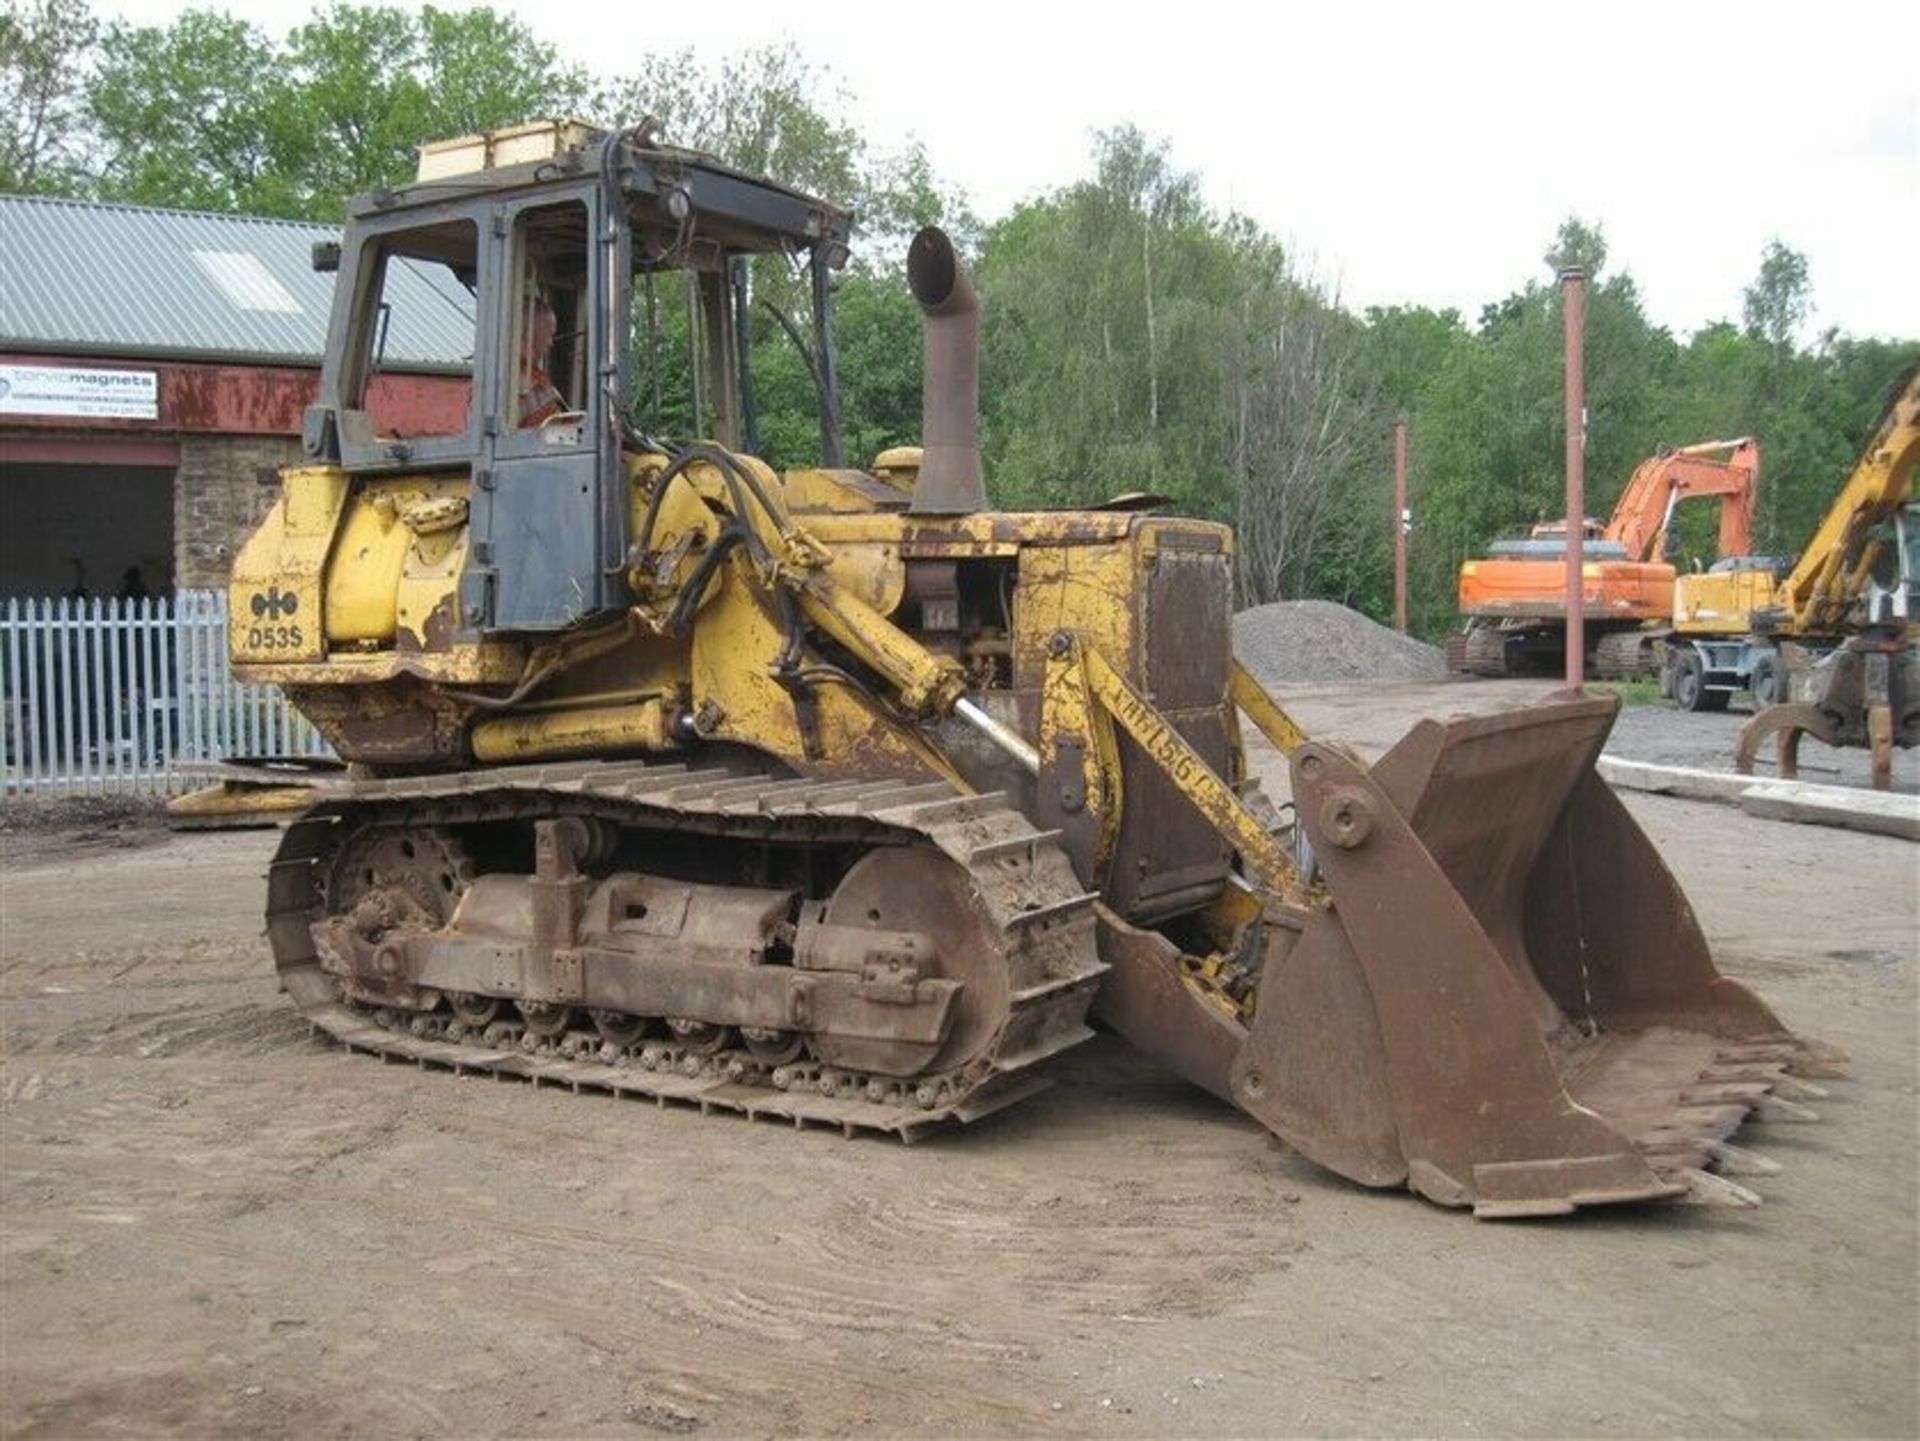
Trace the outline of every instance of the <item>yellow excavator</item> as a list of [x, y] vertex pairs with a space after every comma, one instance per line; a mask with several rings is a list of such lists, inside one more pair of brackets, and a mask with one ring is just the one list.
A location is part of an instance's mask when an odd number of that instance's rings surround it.
[[1677, 578], [1663, 689], [1694, 709], [1693, 698], [1748, 687], [1756, 697], [1757, 714], [1743, 729], [1735, 752], [1738, 770], [1750, 774], [1760, 741], [1775, 737], [1781, 776], [1795, 776], [1800, 739], [1808, 734], [1828, 745], [1869, 747], [1873, 785], [1884, 790], [1892, 784], [1892, 750], [1920, 745], [1920, 505], [1914, 498], [1915, 469], [1920, 463], [1920, 370], [1903, 377], [1868, 444], [1797, 562], [1783, 576], [1764, 566], [1733, 566]]
[[[1234, 537], [1222, 526], [1115, 505], [1041, 514], [991, 510], [976, 435], [979, 296], [945, 234], [914, 236], [906, 278], [925, 315], [924, 444], [866, 472], [842, 463], [831, 301], [852, 218], [830, 204], [634, 132], [555, 122], [426, 148], [421, 182], [355, 201], [342, 240], [314, 257], [337, 276], [329, 346], [299, 465], [233, 566], [231, 659], [242, 679], [280, 684], [349, 765], [286, 832], [268, 877], [268, 933], [284, 989], [319, 1029], [359, 1052], [790, 1122], [913, 1136], [1026, 1098], [1098, 1019], [1341, 1175], [1495, 1217], [1552, 1214], [1609, 1201], [1757, 1199], [1733, 1176], [1768, 1164], [1729, 1141], [1748, 1117], [1798, 1118], [1818, 1056], [1746, 988], [1718, 974], [1682, 891], [1593, 766], [1618, 702], [1576, 697], [1501, 716], [1420, 725], [1374, 766], [1303, 733], [1230, 655]], [[749, 258], [790, 260], [812, 324], [794, 323], [818, 385], [824, 465], [778, 473], [748, 451], [741, 403]], [[471, 340], [470, 403], [436, 433], [402, 433], [368, 386], [400, 307]], [[686, 298], [701, 440], [643, 429], [660, 294]], [[1283, 813], [1251, 778], [1242, 715], [1288, 758], [1292, 790]]]

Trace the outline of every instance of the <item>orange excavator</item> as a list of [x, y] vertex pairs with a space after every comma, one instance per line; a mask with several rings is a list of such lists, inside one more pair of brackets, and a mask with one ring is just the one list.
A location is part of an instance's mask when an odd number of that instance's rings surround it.
[[[1711, 497], [1720, 501], [1718, 546], [1721, 559], [1749, 557], [1760, 457], [1758, 442], [1745, 437], [1662, 451], [1642, 462], [1632, 474], [1605, 528], [1584, 519], [1582, 582], [1588, 664], [1596, 678], [1627, 678], [1658, 675], [1657, 644], [1673, 614], [1675, 567], [1665, 560], [1675, 512], [1681, 501]], [[1493, 676], [1554, 673], [1564, 664], [1567, 520], [1537, 524], [1527, 538], [1493, 543], [1486, 558], [1467, 561], [1460, 569], [1457, 604], [1468, 625], [1448, 649], [1454, 670]]]

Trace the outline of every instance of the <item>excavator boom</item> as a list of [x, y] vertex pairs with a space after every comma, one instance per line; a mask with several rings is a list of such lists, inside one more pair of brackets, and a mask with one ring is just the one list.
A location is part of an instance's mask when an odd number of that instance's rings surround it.
[[1796, 775], [1799, 739], [1808, 734], [1831, 746], [1864, 746], [1872, 752], [1871, 781], [1881, 790], [1892, 786], [1893, 750], [1920, 746], [1920, 509], [1914, 502], [1916, 468], [1920, 468], [1920, 369], [1906, 374], [1867, 446], [1795, 567], [1772, 591], [1755, 594], [1717, 576], [1683, 578], [1678, 594], [1692, 620], [1690, 630], [1734, 632], [1733, 639], [1692, 641], [1695, 654], [1731, 654], [1750, 671], [1762, 667], [1779, 678], [1773, 694], [1756, 693], [1765, 703], [1737, 740], [1736, 769], [1750, 773], [1761, 741], [1774, 737], [1780, 775]]
[[1752, 526], [1760, 464], [1759, 445], [1752, 438], [1702, 443], [1655, 455], [1635, 469], [1602, 535], [1622, 544], [1630, 558], [1664, 562], [1675, 509], [1680, 503], [1697, 498], [1719, 498], [1718, 555], [1723, 558], [1749, 555], [1752, 550]]
[[1790, 574], [1780, 583], [1771, 609], [1779, 613], [1774, 629], [1788, 633], [1819, 634], [1844, 626], [1869, 583], [1887, 538], [1881, 531], [1914, 494], [1914, 472], [1920, 461], [1920, 374], [1907, 375], [1873, 435]]

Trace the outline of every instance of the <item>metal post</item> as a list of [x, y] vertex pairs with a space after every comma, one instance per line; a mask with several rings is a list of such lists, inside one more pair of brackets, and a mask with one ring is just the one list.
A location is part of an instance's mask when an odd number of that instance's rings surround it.
[[662, 393], [661, 368], [661, 334], [654, 273], [650, 268], [645, 276], [649, 356], [650, 396], [649, 431], [661, 430]]
[[687, 322], [689, 374], [692, 413], [690, 430], [693, 435], [710, 434], [705, 411], [705, 375], [707, 367], [701, 329], [700, 288], [697, 275], [688, 273], [682, 276]]
[[1393, 428], [1395, 460], [1394, 539], [1394, 628], [1404, 635], [1408, 629], [1408, 547], [1411, 516], [1408, 506], [1407, 428], [1405, 418], [1395, 420]]
[[712, 412], [711, 438], [721, 446], [736, 450], [743, 444], [740, 423], [736, 337], [734, 332], [731, 284], [725, 269], [719, 272], [700, 272], [698, 282], [706, 348], [705, 361], [709, 404]]
[[1000, 747], [1030, 775], [1038, 775], [1040, 768], [1039, 751], [1016, 731], [1000, 721], [971, 700], [963, 697], [955, 703], [954, 714], [972, 725]]
[[1579, 692], [1585, 675], [1583, 597], [1584, 537], [1584, 453], [1586, 422], [1583, 357], [1585, 271], [1575, 266], [1561, 271], [1565, 357], [1565, 458], [1566, 520], [1565, 680], [1568, 691]]
[[751, 354], [750, 278], [748, 257], [735, 255], [730, 262], [730, 281], [737, 360], [742, 442], [746, 451], [757, 456], [761, 454], [757, 407], [753, 385]]
[[827, 468], [842, 468], [846, 462], [841, 426], [840, 400], [838, 392], [837, 353], [833, 327], [831, 277], [827, 247], [819, 243], [810, 252], [810, 272], [815, 356], [820, 394], [820, 417], [822, 465]]

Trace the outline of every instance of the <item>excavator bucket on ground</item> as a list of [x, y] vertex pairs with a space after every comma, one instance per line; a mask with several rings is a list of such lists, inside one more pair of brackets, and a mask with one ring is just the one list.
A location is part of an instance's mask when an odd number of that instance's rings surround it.
[[1608, 697], [1561, 700], [1506, 714], [1420, 724], [1371, 768], [1335, 746], [1305, 740], [1291, 751], [1292, 799], [1311, 860], [1312, 898], [1293, 923], [1270, 926], [1249, 1027], [1196, 1016], [1159, 974], [1167, 953], [1110, 925], [1104, 956], [1114, 966], [1101, 1011], [1118, 1029], [1249, 1112], [1312, 1160], [1366, 1185], [1400, 1186], [1488, 1218], [1556, 1214], [1597, 1203], [1678, 1199], [1754, 1205], [1758, 1198], [1725, 1175], [1772, 1168], [1728, 1141], [1750, 1114], [1805, 1120], [1812, 1114], [1782, 1093], [1812, 1091], [1790, 1077], [1821, 1062], [1749, 989], [1717, 973], [1690, 905], [1653, 846], [1594, 768], [1619, 703]]
[[1512, 714], [1421, 724], [1370, 770], [1328, 745], [1303, 745], [1292, 758], [1295, 805], [1332, 902], [1262, 980], [1255, 1022], [1231, 1076], [1235, 1099], [1317, 1161], [1372, 1184], [1406, 1183], [1428, 1198], [1494, 1216], [1560, 1213], [1585, 1204], [1727, 1191], [1706, 1173], [1744, 1119], [1773, 1093], [1806, 1050], [1752, 992], [1717, 973], [1693, 911], [1654, 848], [1594, 768], [1619, 703], [1607, 698], [1566, 701]]

